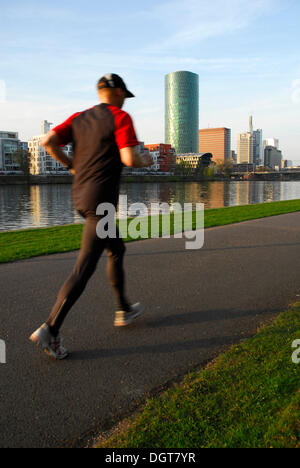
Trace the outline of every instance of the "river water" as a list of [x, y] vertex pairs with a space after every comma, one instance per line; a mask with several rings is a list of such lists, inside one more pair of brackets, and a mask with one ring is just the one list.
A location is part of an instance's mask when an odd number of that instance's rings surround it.
[[[126, 183], [121, 185], [121, 196], [127, 196], [128, 205], [135, 203], [144, 203], [149, 210], [152, 203], [166, 203], [170, 205], [178, 202], [182, 206], [186, 203], [204, 203], [206, 208], [215, 208], [294, 199], [300, 199], [300, 181], [279, 182], [259, 181], [231, 181], [229, 182], [172, 182], [150, 183]], [[71, 194], [71, 185], [54, 184], [37, 186], [15, 185], [0, 186], [0, 231], [5, 231], [79, 223], [84, 222], [73, 206]], [[125, 206], [121, 205], [118, 216], [125, 216]]]

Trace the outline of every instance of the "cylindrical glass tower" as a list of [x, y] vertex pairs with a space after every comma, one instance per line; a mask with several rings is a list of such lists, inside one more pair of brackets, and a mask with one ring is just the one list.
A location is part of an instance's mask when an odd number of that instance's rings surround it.
[[199, 76], [195, 73], [184, 71], [179, 71], [167, 75], [165, 78], [165, 144], [171, 144], [176, 150], [177, 154], [186, 153], [199, 153]]

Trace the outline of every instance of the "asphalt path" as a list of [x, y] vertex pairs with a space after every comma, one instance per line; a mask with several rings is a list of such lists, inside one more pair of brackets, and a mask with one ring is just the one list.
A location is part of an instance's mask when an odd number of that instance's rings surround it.
[[176, 379], [190, 370], [205, 364], [231, 345], [254, 334], [259, 326], [268, 322], [295, 301], [300, 293], [300, 212], [205, 230], [205, 246], [200, 250], [185, 250], [185, 239], [151, 239], [127, 244], [126, 266], [128, 295], [132, 302], [141, 301], [145, 306], [145, 314], [128, 329], [113, 328], [114, 301], [105, 272], [106, 254], [101, 258], [98, 269], [84, 293], [68, 316], [62, 331], [65, 343], [71, 354], [67, 361], [57, 362], [51, 360], [29, 342], [28, 337], [47, 317], [54, 303], [59, 289], [73, 268], [78, 252], [51, 255], [13, 263], [0, 265], [0, 299], [1, 321], [0, 338], [6, 342], [7, 364], [0, 364], [0, 447], [54, 447], [84, 445], [93, 435], [106, 429], [129, 413], [153, 391]]

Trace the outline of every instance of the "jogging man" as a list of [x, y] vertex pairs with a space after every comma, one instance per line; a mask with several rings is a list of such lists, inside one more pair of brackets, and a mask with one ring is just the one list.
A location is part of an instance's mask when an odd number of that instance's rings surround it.
[[[125, 277], [123, 267], [123, 259], [126, 249], [117, 229], [117, 238], [99, 238], [96, 231], [101, 216], [96, 214], [98, 206], [103, 203], [109, 203], [118, 208], [120, 178], [123, 165], [138, 168], [151, 166], [154, 162], [148, 153], [140, 154], [136, 147], [139, 145], [131, 117], [125, 112], [121, 110], [126, 99], [135, 97], [127, 88], [122, 78], [115, 74], [107, 74], [98, 81], [98, 94], [101, 104], [83, 112], [75, 114], [47, 134], [42, 144], [51, 156], [69, 169], [75, 176], [72, 190], [74, 207], [86, 221], [83, 234], [81, 248], [73, 271], [60, 290], [55, 304], [47, 321], [29, 339], [39, 346], [51, 357], [58, 359], [65, 359], [69, 354], [62, 344], [60, 329], [69, 311], [82, 294], [89, 280], [95, 271], [99, 260], [105, 249], [108, 257], [107, 274], [115, 296], [117, 309], [114, 326], [127, 326], [142, 313], [140, 303], [131, 305], [126, 297], [125, 288]], [[64, 153], [61, 147], [73, 142], [74, 153], [72, 162]]]

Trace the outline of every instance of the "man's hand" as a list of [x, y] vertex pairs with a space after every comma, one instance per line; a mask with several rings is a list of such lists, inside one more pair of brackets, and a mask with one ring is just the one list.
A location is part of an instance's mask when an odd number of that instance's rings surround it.
[[154, 163], [153, 159], [149, 152], [145, 152], [141, 154], [140, 153], [141, 160], [142, 158], [143, 166], [144, 167], [151, 167]]
[[[41, 142], [42, 145], [50, 156], [57, 161], [63, 165], [67, 167], [70, 167], [70, 160], [61, 149], [60, 142], [58, 135], [54, 132], [50, 131], [43, 139]], [[69, 169], [72, 174], [76, 174], [73, 168]]]
[[148, 152], [140, 153], [139, 152], [135, 147], [125, 147], [127, 148], [122, 148], [120, 151], [121, 160], [124, 165], [128, 167], [140, 168], [153, 166], [152, 165], [154, 164], [153, 160], [151, 156]]
[[76, 171], [75, 173], [75, 169], [70, 169], [69, 172], [73, 175], [75, 175]]

